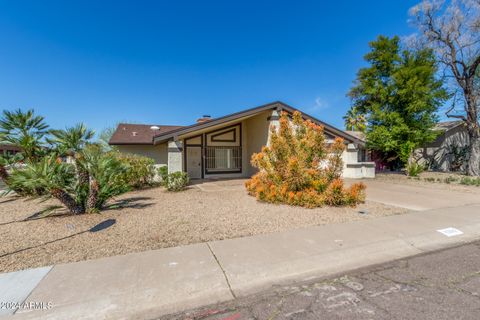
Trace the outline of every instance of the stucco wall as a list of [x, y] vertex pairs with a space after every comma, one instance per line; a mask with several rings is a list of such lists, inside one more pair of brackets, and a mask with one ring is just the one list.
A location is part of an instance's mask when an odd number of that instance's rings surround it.
[[168, 156], [167, 145], [165, 142], [164, 144], [154, 145], [156, 146], [150, 145], [121, 145], [117, 146], [120, 152], [126, 153], [130, 153], [139, 155], [151, 158], [154, 160], [156, 165], [167, 165], [168, 161]]
[[[467, 146], [469, 142], [469, 138], [467, 133], [465, 127], [460, 125], [438, 136], [436, 140], [422, 148], [415, 150], [414, 157], [418, 162], [426, 165], [431, 170], [450, 171], [451, 163], [454, 158], [452, 151], [452, 145], [459, 147]], [[461, 169], [465, 169], [464, 165]]]
[[246, 152], [245, 156], [246, 164], [245, 169], [246, 167], [245, 173], [250, 176], [256, 173], [256, 169], [250, 164], [250, 161], [252, 154], [261, 151], [262, 147], [267, 145], [268, 141], [270, 122], [269, 124], [268, 118], [273, 113], [270, 111], [266, 111], [254, 117], [250, 118], [245, 121], [246, 135]]

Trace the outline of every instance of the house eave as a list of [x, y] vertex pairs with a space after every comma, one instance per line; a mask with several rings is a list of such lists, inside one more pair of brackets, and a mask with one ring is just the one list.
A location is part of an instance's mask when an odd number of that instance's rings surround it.
[[[296, 111], [301, 111], [282, 102], [279, 101], [267, 104], [235, 113], [218, 118], [207, 122], [195, 124], [184, 128], [182, 128], [154, 137], [153, 144], [158, 144], [167, 141], [176, 139], [180, 136], [192, 133], [212, 127], [244, 118], [267, 110], [271, 110], [275, 109], [282, 110], [292, 113]], [[351, 142], [365, 147], [365, 142], [355, 137], [350, 135], [345, 132], [326, 123], [312, 116], [302, 112], [302, 115], [303, 117], [323, 126], [326, 130]]]

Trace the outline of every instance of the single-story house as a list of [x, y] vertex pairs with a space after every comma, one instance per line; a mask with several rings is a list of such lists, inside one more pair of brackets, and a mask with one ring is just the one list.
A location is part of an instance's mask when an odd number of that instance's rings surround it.
[[[109, 143], [118, 147], [121, 152], [137, 154], [152, 158], [158, 166], [168, 165], [168, 172], [185, 171], [191, 179], [216, 178], [228, 178], [249, 177], [255, 173], [256, 169], [251, 166], [250, 161], [252, 154], [260, 151], [264, 146], [269, 144], [270, 126], [278, 126], [278, 122], [281, 112], [293, 113], [298, 110], [282, 102], [275, 102], [217, 118], [201, 117], [195, 124], [187, 126], [145, 125], [120, 123], [112, 136]], [[344, 176], [353, 178], [374, 177], [375, 173], [374, 164], [370, 162], [365, 162], [364, 141], [346, 132], [336, 128], [302, 112], [303, 117], [323, 126], [328, 140], [332, 142], [335, 137], [340, 137], [344, 139], [347, 147], [343, 155], [344, 165]]]
[[0, 144], [0, 155], [6, 154], [9, 155], [13, 155], [21, 151], [21, 148], [15, 145], [11, 144]]
[[422, 147], [415, 150], [413, 157], [420, 163], [425, 165], [429, 170], [438, 171], [462, 171], [466, 169], [466, 163], [468, 158], [467, 149], [469, 142], [469, 138], [465, 124], [461, 119], [457, 121], [449, 121], [437, 123], [434, 129], [440, 133], [434, 141]]

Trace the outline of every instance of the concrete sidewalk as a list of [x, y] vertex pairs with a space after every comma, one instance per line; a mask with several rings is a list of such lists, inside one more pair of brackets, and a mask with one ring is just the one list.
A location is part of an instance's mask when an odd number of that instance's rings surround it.
[[[276, 284], [327, 276], [370, 265], [384, 262], [474, 240], [480, 238], [480, 204], [454, 208], [446, 208], [342, 224], [319, 226], [285, 232], [178, 247], [55, 266], [28, 283], [27, 289], [14, 282], [21, 277], [10, 274], [0, 275], [0, 289], [7, 283], [10, 290], [1, 290], [0, 303], [9, 297], [17, 297], [19, 303], [26, 302], [13, 314], [1, 319], [146, 319], [231, 299], [264, 289]], [[437, 231], [449, 227], [458, 228], [463, 234], [449, 237]], [[18, 289], [30, 291], [16, 294]], [[45, 310], [34, 310], [43, 306]]]

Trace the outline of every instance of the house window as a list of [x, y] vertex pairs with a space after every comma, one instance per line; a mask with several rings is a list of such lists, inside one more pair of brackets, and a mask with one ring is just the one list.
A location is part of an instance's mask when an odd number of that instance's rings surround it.
[[209, 146], [205, 148], [205, 168], [207, 173], [230, 172], [241, 172], [241, 166], [242, 160], [241, 147], [231, 146]]

